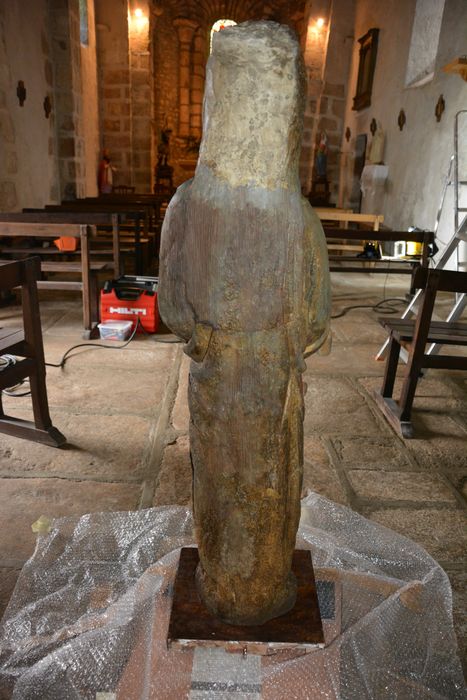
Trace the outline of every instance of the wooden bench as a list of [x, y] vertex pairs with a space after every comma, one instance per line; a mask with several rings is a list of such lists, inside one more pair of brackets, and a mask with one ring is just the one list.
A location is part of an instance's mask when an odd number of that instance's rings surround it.
[[384, 221], [383, 215], [353, 213], [352, 211], [340, 209], [316, 208], [315, 210], [325, 228], [335, 228], [339, 230], [347, 230], [350, 223], [355, 227], [361, 227], [366, 230], [359, 238], [345, 237], [347, 238], [336, 237], [336, 239], [328, 242], [328, 250], [333, 258], [337, 260], [336, 253], [345, 254], [353, 251], [356, 255], [362, 252], [365, 240], [376, 240], [366, 232], [370, 230], [375, 231], [379, 230]]
[[98, 319], [98, 307], [99, 303], [98, 294], [97, 274], [110, 269], [106, 262], [91, 262], [89, 254], [89, 240], [96, 236], [96, 227], [88, 225], [64, 223], [46, 223], [11, 221], [2, 221], [2, 215], [0, 212], [0, 238], [14, 238], [54, 239], [64, 236], [80, 238], [81, 262], [50, 262], [44, 263], [47, 272], [80, 274], [81, 280], [65, 280], [61, 279], [47, 280], [38, 280], [37, 285], [39, 289], [47, 289], [77, 291], [81, 291], [83, 302], [83, 324], [88, 337]]
[[[420, 256], [409, 256], [405, 258], [369, 258], [343, 255], [337, 256], [329, 255], [330, 271], [335, 272], [343, 272], [347, 273], [360, 272], [393, 273], [413, 275], [415, 269], [420, 266], [427, 267], [430, 253], [430, 246], [434, 241], [434, 233], [423, 231], [390, 231], [385, 229], [371, 232], [371, 239], [380, 243], [390, 241], [397, 241], [401, 240], [422, 243], [422, 252]], [[355, 240], [360, 243], [359, 249], [361, 253], [361, 230], [329, 228], [324, 225], [324, 232], [328, 243], [337, 239]], [[361, 264], [372, 262], [371, 268], [366, 267]], [[413, 294], [413, 282], [410, 289]]]
[[[377, 403], [392, 426], [405, 438], [413, 438], [413, 427], [411, 421], [411, 411], [422, 368], [454, 369], [467, 370], [467, 355], [430, 354], [426, 353], [426, 345], [432, 343], [454, 346], [467, 346], [467, 323], [434, 321], [432, 318], [437, 292], [467, 293], [467, 272], [457, 272], [438, 269], [426, 269], [421, 267], [416, 270], [413, 283], [417, 289], [423, 289], [418, 313], [415, 320], [399, 319], [389, 320], [385, 317], [379, 318], [379, 322], [390, 332], [390, 342], [382, 390], [376, 393]], [[410, 344], [410, 349], [405, 376], [399, 401], [393, 400], [394, 385], [401, 347], [401, 343]]]
[[[20, 286], [22, 291], [23, 328], [0, 327], [0, 354], [10, 354], [20, 359], [16, 363], [6, 367], [0, 373], [0, 432], [16, 437], [32, 440], [52, 446], [58, 447], [66, 443], [66, 438], [52, 424], [49, 412], [45, 379], [46, 375], [37, 287], [37, 279], [40, 274], [40, 258], [31, 258], [24, 261], [4, 262], [0, 260], [0, 290], [7, 291]], [[29, 377], [34, 422], [7, 416], [3, 409], [1, 391]]]
[[[120, 215], [120, 241], [133, 248], [134, 261], [136, 275], [145, 273], [146, 251], [151, 246], [151, 253], [155, 254], [156, 248], [155, 236], [150, 231], [150, 218], [151, 214], [150, 207], [141, 205], [110, 203], [101, 200], [91, 201], [82, 199], [65, 202], [59, 205], [47, 205], [44, 211], [88, 214], [95, 213]], [[101, 234], [99, 239], [104, 240]]]
[[[393, 273], [413, 275], [415, 269], [419, 266], [427, 267], [430, 250], [430, 246], [434, 241], [434, 232], [409, 231], [394, 231], [382, 228], [384, 220], [383, 215], [363, 214], [356, 214], [348, 210], [325, 208], [314, 208], [322, 223], [328, 245], [330, 268], [331, 272], [343, 272], [347, 273], [358, 272]], [[381, 256], [381, 243], [399, 241], [421, 243], [421, 255], [398, 257], [394, 256], [368, 257], [362, 255], [365, 241], [373, 241]], [[349, 223], [362, 228], [349, 228]], [[414, 291], [412, 283], [410, 293]]]
[[[98, 235], [101, 230], [107, 230], [111, 238], [111, 247], [100, 249], [95, 248], [99, 237], [93, 237], [93, 243], [90, 247], [89, 253], [91, 260], [93, 256], [105, 257], [109, 269], [113, 268], [115, 277], [119, 277], [123, 272], [121, 257], [120, 232], [120, 216], [116, 214], [85, 212], [53, 212], [42, 209], [35, 209], [29, 208], [22, 212], [0, 213], [0, 221], [7, 222], [52, 223], [71, 223], [95, 226]], [[32, 256], [32, 255], [60, 257], [79, 257], [81, 254], [80, 250], [74, 251], [60, 251], [52, 243], [49, 247], [37, 246], [24, 248], [11, 246], [8, 250], [11, 254]]]

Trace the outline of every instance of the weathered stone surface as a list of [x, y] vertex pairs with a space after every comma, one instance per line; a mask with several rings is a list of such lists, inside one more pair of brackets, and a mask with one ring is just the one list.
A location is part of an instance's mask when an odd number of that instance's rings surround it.
[[162, 234], [159, 304], [164, 322], [187, 342], [186, 352], [192, 359], [189, 386], [191, 452], [194, 470], [193, 489], [195, 526], [200, 555], [197, 578], [200, 595], [211, 612], [234, 624], [257, 624], [288, 610], [295, 601], [295, 582], [291, 574], [291, 560], [299, 516], [299, 504], [302, 476], [302, 353], [316, 351], [328, 334], [329, 286], [326, 246], [320, 223], [301, 196], [298, 169], [304, 76], [299, 47], [289, 30], [272, 22], [242, 24], [215, 35], [206, 84], [203, 139], [195, 177], [180, 188], [168, 207]]
[[464, 668], [464, 674], [467, 670], [467, 572], [465, 567], [460, 567], [455, 564], [447, 563], [443, 567], [449, 578], [451, 584], [453, 597], [453, 616], [459, 648], [459, 655]]
[[410, 469], [414, 469], [414, 466], [404, 451], [402, 447], [384, 437], [356, 437], [351, 436], [342, 438], [338, 437], [332, 438], [332, 443], [340, 461], [343, 466], [354, 469], [362, 468], [363, 469], [378, 468], [379, 470], [400, 469], [403, 467]]
[[186, 505], [191, 503], [192, 481], [192, 471], [190, 457], [189, 439], [188, 436], [180, 436], [174, 444], [170, 444], [165, 448], [163, 460], [158, 477], [155, 491], [154, 506], [169, 505], [175, 504], [180, 505]]
[[443, 501], [456, 503], [456, 498], [447, 484], [439, 477], [416, 472], [382, 471], [360, 469], [358, 470], [348, 470], [347, 475], [357, 495], [365, 498], [377, 500], [393, 500], [423, 502]]
[[[53, 377], [49, 374], [47, 382], [50, 406], [57, 408], [61, 407], [67, 412], [71, 412], [76, 408], [93, 414], [98, 412], [124, 416], [129, 414], [140, 415], [153, 415], [158, 409], [158, 404], [163, 400], [166, 376], [162, 368], [158, 368], [150, 377], [146, 373], [128, 369], [122, 369], [118, 367], [118, 359], [114, 358], [115, 364], [100, 368], [88, 367], [85, 377], [73, 371], [71, 361], [60, 374]], [[107, 375], [106, 390], [102, 392], [101, 382], [103, 375]]]
[[181, 364], [179, 376], [179, 382], [174, 406], [172, 414], [172, 424], [175, 430], [182, 432], [188, 432], [189, 424], [189, 409], [187, 400], [188, 392], [188, 377], [190, 361], [188, 356], [184, 355]]
[[[101, 480], [120, 481], [137, 481], [143, 478], [146, 468], [146, 452], [151, 426], [148, 420], [135, 416], [126, 415], [121, 416], [77, 415], [54, 411], [53, 406], [51, 412], [54, 424], [67, 438], [68, 444], [65, 449], [52, 450], [47, 446], [3, 435], [0, 442], [0, 477], [56, 476], [80, 479], [95, 479], [97, 474]], [[19, 410], [12, 398], [9, 403], [9, 409], [14, 416], [32, 419], [32, 410], [27, 413]], [[25, 404], [26, 398], [20, 403]]]
[[305, 429], [307, 433], [314, 433], [340, 436], [344, 435], [357, 436], [377, 435], [391, 429], [379, 425], [364, 399], [346, 378], [315, 376], [312, 371], [314, 358], [311, 358], [308, 363], [310, 368], [304, 375], [304, 380], [309, 387], [305, 396]]
[[[3, 563], [10, 568], [20, 566], [33, 552], [36, 537], [31, 530], [31, 524], [43, 514], [50, 518], [99, 511], [131, 510], [137, 508], [141, 488], [139, 484], [119, 484], [94, 481], [78, 481], [52, 478], [48, 479], [38, 478], [24, 479], [13, 478], [0, 480], [0, 499], [2, 506], [0, 513], [0, 530], [2, 534], [2, 547]], [[14, 521], [15, 527], [9, 527]]]
[[454, 561], [467, 560], [467, 520], [465, 511], [450, 509], [411, 509], [396, 508], [390, 509], [374, 510], [369, 517], [383, 525], [400, 533], [413, 540], [423, 547], [436, 559], [442, 561]]
[[306, 493], [308, 489], [316, 492], [335, 502], [345, 505], [349, 505], [347, 497], [343, 489], [340, 481], [330, 461], [325, 449], [318, 438], [305, 437], [304, 442], [304, 453], [303, 482], [302, 493]]

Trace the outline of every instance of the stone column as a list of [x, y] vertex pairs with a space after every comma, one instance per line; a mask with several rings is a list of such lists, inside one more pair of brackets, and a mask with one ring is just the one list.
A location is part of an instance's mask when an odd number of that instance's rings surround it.
[[205, 32], [199, 28], [195, 35], [193, 43], [193, 54], [190, 97], [191, 104], [190, 115], [190, 134], [198, 139], [200, 139], [202, 130], [202, 107], [205, 76], [205, 66], [207, 58]]
[[191, 53], [193, 36], [198, 24], [192, 20], [183, 18], [179, 18], [173, 22], [178, 34], [180, 50], [179, 53], [179, 125], [178, 136], [187, 138], [190, 134], [190, 83]]

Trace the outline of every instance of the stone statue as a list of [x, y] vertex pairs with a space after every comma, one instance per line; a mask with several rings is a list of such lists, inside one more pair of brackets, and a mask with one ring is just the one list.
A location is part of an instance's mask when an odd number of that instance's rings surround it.
[[319, 140], [317, 149], [315, 162], [316, 170], [317, 177], [321, 179], [326, 179], [327, 175], [327, 161], [328, 147], [327, 145], [328, 141], [326, 133], [322, 132]]
[[317, 350], [326, 340], [329, 330], [330, 291], [326, 243], [319, 220], [301, 194], [298, 174], [305, 77], [299, 46], [291, 30], [272, 21], [244, 23], [215, 34], [206, 77], [203, 136], [195, 177], [179, 187], [168, 208], [162, 232], [159, 304], [164, 322], [186, 342], [185, 351], [192, 359], [189, 382], [190, 442], [193, 467], [193, 508], [200, 563], [197, 572], [197, 589], [208, 610], [230, 624], [260, 624], [289, 610], [295, 603], [296, 583], [290, 567], [300, 512], [303, 448], [303, 388], [304, 354]]
[[373, 136], [370, 147], [369, 151], [369, 155], [368, 159], [371, 164], [382, 164], [383, 162], [385, 142], [385, 134], [381, 126], [381, 124], [378, 120], [377, 125], [377, 129]]

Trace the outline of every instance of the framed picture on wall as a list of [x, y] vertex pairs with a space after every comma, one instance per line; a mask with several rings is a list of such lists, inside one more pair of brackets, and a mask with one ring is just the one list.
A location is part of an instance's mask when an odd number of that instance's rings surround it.
[[356, 94], [353, 99], [353, 110], [358, 111], [367, 107], [371, 104], [371, 94], [376, 61], [379, 28], [372, 28], [362, 37], [358, 41], [361, 45], [359, 53], [359, 63]]

